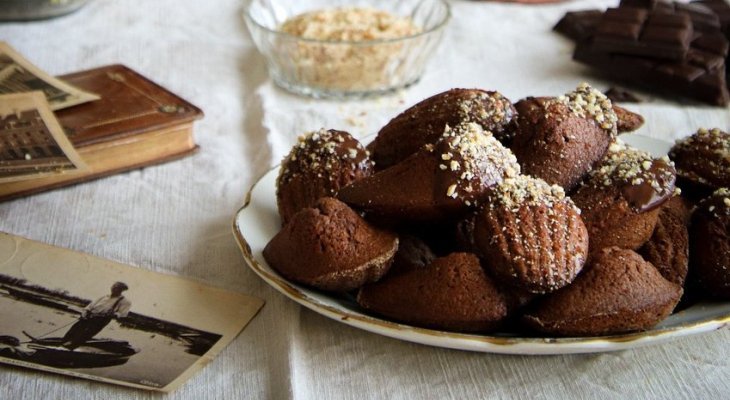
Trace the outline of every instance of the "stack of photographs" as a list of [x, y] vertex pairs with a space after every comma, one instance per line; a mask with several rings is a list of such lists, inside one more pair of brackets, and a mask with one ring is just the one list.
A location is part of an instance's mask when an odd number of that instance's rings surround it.
[[25, 179], [29, 177], [39, 177], [74, 169], [84, 169], [85, 165], [69, 141], [54, 116], [41, 92], [33, 92], [0, 96], [0, 183]]
[[97, 95], [83, 91], [48, 74], [31, 63], [6, 43], [0, 41], [0, 94], [26, 93], [36, 91], [42, 91], [53, 111], [100, 99]]
[[73, 170], [83, 170], [87, 167], [71, 143], [52, 111], [99, 99], [99, 97], [71, 86], [39, 69], [26, 60], [6, 43], [0, 42], [0, 183], [44, 177]]

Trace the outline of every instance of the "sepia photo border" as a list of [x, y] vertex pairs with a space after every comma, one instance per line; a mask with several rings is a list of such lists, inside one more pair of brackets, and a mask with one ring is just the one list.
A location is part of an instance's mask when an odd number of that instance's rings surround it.
[[50, 107], [53, 111], [100, 99], [98, 95], [77, 88], [61, 80], [50, 75], [39, 68], [26, 59], [6, 42], [0, 41], [0, 54], [4, 54], [11, 58], [15, 64], [42, 81], [46, 84], [68, 94], [68, 98], [62, 101], [49, 101]]
[[8, 358], [0, 357], [0, 362], [39, 370], [142, 389], [170, 392], [176, 389], [215, 358], [244, 328], [264, 305], [263, 300], [239, 293], [209, 286], [196, 281], [146, 270], [26, 239], [21, 237], [0, 232], [0, 274], [16, 277], [43, 287], [61, 287], [76, 295], [85, 288], [102, 289], [108, 282], [123, 281], [129, 283], [129, 288], [137, 287], [131, 304], [147, 305], [142, 311], [144, 316], [220, 336], [213, 346], [175, 378], [162, 387], [120, 380]]

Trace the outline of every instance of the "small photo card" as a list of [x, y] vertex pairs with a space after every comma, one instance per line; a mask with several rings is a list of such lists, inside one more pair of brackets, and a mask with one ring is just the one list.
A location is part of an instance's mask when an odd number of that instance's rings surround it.
[[239, 293], [212, 287], [195, 281], [129, 266], [77, 252], [44, 244], [0, 232], [0, 362], [67, 375], [138, 388], [168, 392], [174, 390], [207, 364], [238, 335], [264, 304], [262, 300]]
[[36, 178], [74, 170], [86, 170], [87, 166], [74, 148], [60, 125], [42, 93], [36, 92], [0, 95], [0, 183]]
[[35, 91], [41, 91], [45, 96], [53, 111], [95, 100], [101, 98], [95, 94], [84, 91], [66, 83], [48, 74], [32, 64], [5, 42], [0, 41], [0, 94], [21, 93]]

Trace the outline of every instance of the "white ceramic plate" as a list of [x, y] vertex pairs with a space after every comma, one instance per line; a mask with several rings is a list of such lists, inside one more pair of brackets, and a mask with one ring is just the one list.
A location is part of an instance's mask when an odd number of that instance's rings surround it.
[[[275, 289], [296, 302], [320, 314], [345, 324], [393, 338], [434, 346], [472, 351], [517, 354], [559, 354], [613, 351], [660, 343], [680, 337], [719, 329], [730, 323], [730, 302], [698, 304], [672, 315], [653, 329], [648, 331], [622, 335], [602, 337], [545, 338], [519, 337], [505, 333], [485, 335], [456, 333], [426, 329], [400, 324], [365, 314], [354, 302], [289, 282], [268, 266], [262, 255], [263, 248], [281, 227], [276, 206], [275, 183], [278, 167], [269, 171], [253, 185], [242, 208], [236, 214], [233, 226], [235, 236], [247, 262], [254, 272]], [[658, 156], [666, 154], [671, 146], [668, 142], [637, 135], [623, 135], [621, 139], [632, 145]]]

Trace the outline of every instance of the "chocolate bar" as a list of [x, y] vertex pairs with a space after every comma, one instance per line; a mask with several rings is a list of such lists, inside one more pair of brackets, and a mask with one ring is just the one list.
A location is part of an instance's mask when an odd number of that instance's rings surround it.
[[721, 24], [718, 15], [709, 8], [700, 4], [690, 4], [675, 2], [674, 5], [676, 12], [685, 14], [689, 16], [695, 31], [706, 32], [716, 32], [721, 30]]
[[726, 105], [730, 99], [725, 78], [725, 66], [724, 59], [720, 57], [720, 66], [712, 69], [705, 68], [711, 64], [703, 61], [691, 60], [681, 62], [661, 60], [645, 57], [640, 57], [606, 53], [598, 50], [588, 43], [578, 43], [573, 58], [620, 80], [671, 93], [678, 93], [705, 102], [722, 106]]
[[590, 38], [593, 34], [598, 23], [601, 19], [603, 14], [600, 10], [594, 9], [579, 11], [567, 12], [553, 28], [553, 30], [560, 33], [577, 42], [584, 41]]
[[[623, 0], [619, 8], [608, 9], [598, 20], [594, 11], [584, 14], [577, 12], [563, 18], [555, 29], [575, 39], [578, 44], [573, 58], [621, 81], [669, 93], [678, 94], [713, 104], [725, 106], [730, 100], [725, 73], [730, 45], [726, 36], [730, 29], [730, 6], [722, 0], [703, 0], [689, 4], [656, 0]], [[651, 41], [662, 42], [659, 46], [643, 45]], [[728, 11], [725, 16], [718, 14], [715, 9]]]
[[[621, 0], [619, 8], [636, 8], [670, 13], [679, 12], [686, 14], [691, 18], [694, 30], [707, 31], [720, 28], [720, 20], [715, 12], [711, 8], [699, 3], [690, 4], [677, 2], [671, 2], [663, 0]], [[719, 0], [719, 2], [724, 2], [724, 0]], [[700, 0], [704, 2], [709, 0]]]
[[724, 0], [694, 0], [689, 4], [696, 5], [700, 5], [705, 7], [713, 12], [717, 16], [720, 23], [721, 30], [728, 36], [730, 33], [730, 5]]
[[632, 55], [662, 59], [681, 60], [686, 56], [690, 43], [693, 38], [693, 27], [690, 17], [684, 13], [669, 13], [665, 11], [651, 11], [638, 8], [627, 7], [623, 8], [611, 8], [607, 10], [596, 27], [592, 43], [593, 49], [598, 52]]
[[664, 2], [659, 0], [621, 0], [619, 6], [621, 8], [633, 8], [650, 9], [654, 9], [661, 6]]
[[700, 50], [704, 50], [727, 57], [730, 45], [722, 33], [709, 33], [700, 36], [692, 42], [692, 47]]

